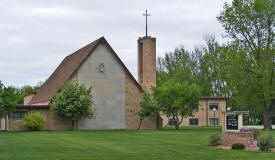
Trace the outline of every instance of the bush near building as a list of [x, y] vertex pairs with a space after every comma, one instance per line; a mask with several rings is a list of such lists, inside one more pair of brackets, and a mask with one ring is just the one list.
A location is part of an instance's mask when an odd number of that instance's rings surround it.
[[245, 150], [243, 149], [245, 149], [245, 145], [241, 143], [234, 143], [233, 145], [232, 143], [231, 149]]
[[209, 139], [209, 145], [212, 146], [217, 146], [222, 144], [222, 140], [220, 136], [216, 133], [215, 133], [211, 135]]
[[39, 131], [44, 128], [45, 118], [41, 115], [39, 114], [41, 113], [33, 113], [35, 114], [25, 115], [23, 121], [23, 122], [25, 126], [29, 128], [30, 131]]
[[270, 151], [270, 149], [274, 147], [274, 140], [272, 136], [268, 135], [264, 135], [259, 137], [258, 137], [257, 141], [257, 145], [261, 151]]

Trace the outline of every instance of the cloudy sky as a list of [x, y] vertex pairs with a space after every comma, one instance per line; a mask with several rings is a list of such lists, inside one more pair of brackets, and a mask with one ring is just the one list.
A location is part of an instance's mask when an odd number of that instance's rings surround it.
[[157, 56], [162, 56], [167, 52], [182, 44], [189, 50], [196, 46], [203, 44], [203, 34], [215, 34], [217, 39], [222, 41], [221, 35], [224, 34], [224, 30], [216, 19], [217, 14], [221, 11], [224, 3], [232, 0], [123, 0], [36, 0], [1, 0], [0, 5], [0, 80], [6, 85], [11, 85], [19, 87], [27, 84], [34, 85], [48, 78], [64, 57], [75, 51], [98, 38], [104, 36], [134, 76], [137, 77], [137, 38], [145, 35], [145, 17], [141, 15], [148, 9], [151, 15], [148, 19], [148, 25], [149, 35], [157, 38]]

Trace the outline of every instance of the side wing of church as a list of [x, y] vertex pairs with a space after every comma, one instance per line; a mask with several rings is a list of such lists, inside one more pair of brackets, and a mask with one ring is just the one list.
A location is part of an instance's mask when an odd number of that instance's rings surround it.
[[[67, 80], [76, 83], [83, 84], [87, 87], [92, 87], [92, 92], [96, 105], [96, 117], [93, 119], [81, 119], [75, 124], [75, 128], [81, 130], [100, 129], [137, 129], [139, 124], [139, 118], [129, 110], [139, 110], [139, 99], [142, 92], [141, 87], [156, 86], [155, 63], [155, 38], [148, 37], [144, 37], [138, 40], [139, 62], [139, 84], [135, 79], [103, 36], [97, 40], [91, 43], [65, 58], [54, 72], [37, 92], [31, 93], [25, 96], [23, 105], [18, 105], [16, 112], [13, 113], [11, 117], [7, 118], [7, 130], [18, 131], [28, 129], [23, 126], [22, 119], [25, 114], [29, 114], [39, 112], [45, 117], [46, 121], [44, 130], [66, 130], [71, 128], [71, 121], [67, 120], [59, 121], [54, 115], [51, 106], [51, 102], [55, 94], [60, 91], [61, 87]], [[157, 129], [157, 119], [147, 118], [142, 124], [141, 128], [146, 129]]]

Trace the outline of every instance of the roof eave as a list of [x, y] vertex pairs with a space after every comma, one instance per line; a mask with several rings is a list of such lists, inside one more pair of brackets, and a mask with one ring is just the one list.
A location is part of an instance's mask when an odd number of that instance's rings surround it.
[[50, 106], [48, 105], [30, 105], [18, 104], [17, 106], [16, 104], [16, 109], [49, 109]]

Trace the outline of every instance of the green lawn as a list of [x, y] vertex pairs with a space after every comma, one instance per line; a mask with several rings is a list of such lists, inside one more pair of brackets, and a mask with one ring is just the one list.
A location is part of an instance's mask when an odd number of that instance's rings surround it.
[[[16, 159], [19, 160], [29, 159], [48, 160], [61, 159], [68, 160], [105, 159], [124, 160], [137, 159], [142, 160], [146, 159], [150, 160], [154, 159], [173, 160], [181, 159], [188, 160], [198, 160], [196, 159], [209, 160], [217, 159], [224, 160], [238, 160], [242, 159], [257, 160], [275, 160], [275, 153], [268, 153], [245, 151], [225, 150], [214, 148], [208, 146], [208, 138], [213, 132], [217, 132], [221, 133], [221, 128], [191, 127], [185, 127], [177, 131], [171, 128], [163, 130], [142, 130], [138, 131], [134, 130], [126, 131], [122, 130], [112, 131], [66, 131], [44, 132], [0, 132], [0, 160]], [[263, 134], [271, 134], [275, 139], [275, 131], [271, 131], [267, 132], [263, 132]]]

